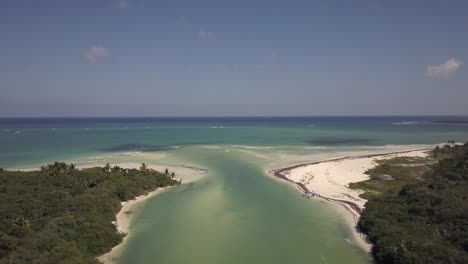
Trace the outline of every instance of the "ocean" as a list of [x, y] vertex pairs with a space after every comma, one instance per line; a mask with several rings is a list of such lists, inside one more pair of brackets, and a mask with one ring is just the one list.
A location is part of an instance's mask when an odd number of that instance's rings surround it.
[[141, 210], [131, 228], [131, 237], [118, 263], [366, 263], [370, 263], [370, 258], [352, 242], [350, 232], [339, 213], [322, 201], [304, 198], [292, 187], [269, 176], [267, 170], [293, 164], [341, 156], [356, 152], [363, 153], [428, 147], [451, 140], [462, 142], [468, 141], [468, 124], [451, 124], [433, 123], [434, 120], [468, 120], [468, 117], [458, 116], [452, 117], [407, 116], [403, 117], [321, 117], [183, 118], [0, 118], [0, 167], [10, 169], [31, 169], [55, 161], [66, 161], [82, 165], [129, 162], [177, 166], [195, 166], [209, 170], [204, 178], [163, 193], [149, 200]]

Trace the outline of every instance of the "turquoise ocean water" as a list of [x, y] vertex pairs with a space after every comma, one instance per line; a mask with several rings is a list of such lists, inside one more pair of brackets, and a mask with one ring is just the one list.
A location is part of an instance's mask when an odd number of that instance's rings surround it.
[[468, 117], [293, 117], [287, 118], [90, 118], [0, 119], [0, 168], [31, 168], [57, 160], [73, 161], [79, 164], [113, 162], [144, 162], [165, 165], [190, 165], [204, 168], [209, 171], [202, 180], [184, 185], [155, 197], [146, 203], [131, 229], [132, 234], [119, 263], [367, 263], [370, 259], [349, 240], [350, 232], [339, 215], [323, 202], [305, 199], [293, 188], [266, 175], [268, 169], [345, 153], [421, 147], [453, 140], [464, 142], [468, 140], [468, 124], [435, 124], [430, 121], [442, 119], [467, 120]]

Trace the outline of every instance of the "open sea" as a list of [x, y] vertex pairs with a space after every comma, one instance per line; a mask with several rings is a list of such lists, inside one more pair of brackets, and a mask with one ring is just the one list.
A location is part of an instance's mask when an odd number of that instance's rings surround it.
[[130, 239], [120, 259], [119, 263], [227, 263], [370, 263], [370, 258], [354, 244], [341, 216], [326, 203], [312, 199], [305, 199], [292, 187], [269, 176], [266, 171], [288, 165], [357, 153], [369, 153], [428, 147], [451, 140], [468, 142], [468, 124], [449, 124], [433, 123], [434, 120], [468, 120], [467, 116], [443, 117], [306, 117], [229, 118], [0, 118], [0, 167], [10, 169], [31, 169], [55, 161], [73, 162], [79, 165], [131, 162], [177, 166], [195, 166], [209, 170], [204, 179], [172, 189], [149, 200], [141, 210], [132, 226]]

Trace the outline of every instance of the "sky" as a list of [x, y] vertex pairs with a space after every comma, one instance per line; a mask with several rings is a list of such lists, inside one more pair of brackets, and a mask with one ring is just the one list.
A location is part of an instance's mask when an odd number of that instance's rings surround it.
[[306, 116], [329, 115], [468, 115], [468, 1], [432, 0], [374, 0], [268, 1], [250, 0], [246, 1], [108, 0], [40, 0], [2, 0], [0, 6], [0, 117], [89, 116]]

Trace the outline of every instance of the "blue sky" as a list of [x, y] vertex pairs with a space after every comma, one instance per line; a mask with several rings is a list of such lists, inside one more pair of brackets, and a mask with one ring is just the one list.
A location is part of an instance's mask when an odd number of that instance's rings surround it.
[[0, 3], [0, 116], [232, 116], [295, 115], [375, 115], [468, 114], [468, 1], [416, 0], [387, 1], [379, 0], [347, 1], [343, 0], [303, 1], [155, 1], [143, 0], [43, 1], [5, 0]]

